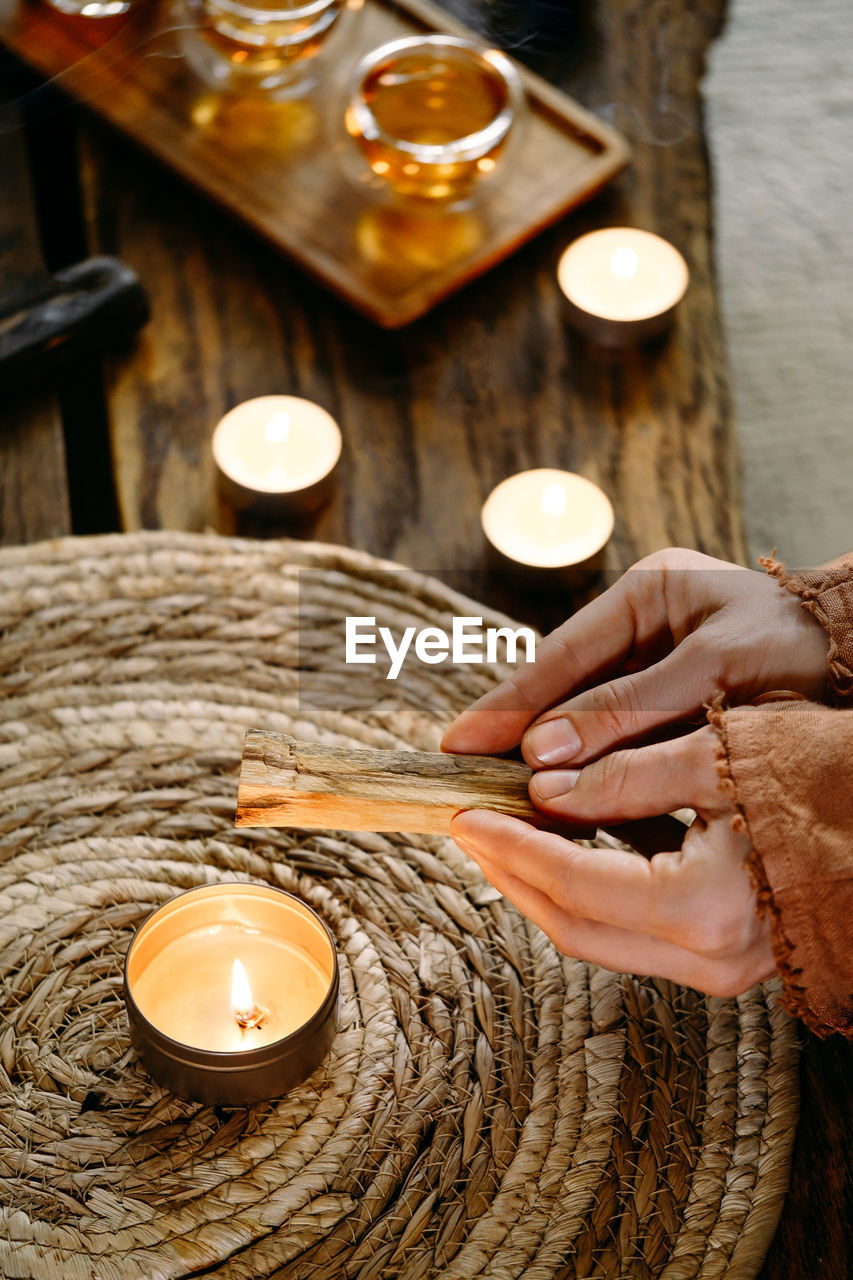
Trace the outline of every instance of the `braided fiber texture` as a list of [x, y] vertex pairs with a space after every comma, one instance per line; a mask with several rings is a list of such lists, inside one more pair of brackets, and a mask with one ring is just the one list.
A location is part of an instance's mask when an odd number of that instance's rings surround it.
[[[784, 1199], [797, 1107], [795, 1030], [769, 983], [736, 1000], [709, 998], [665, 982], [618, 976], [565, 957], [500, 897], [450, 841], [435, 837], [234, 829], [233, 822], [242, 734], [251, 726], [358, 746], [435, 749], [446, 721], [506, 671], [418, 664], [407, 682], [364, 700], [355, 677], [323, 657], [339, 647], [344, 616], [378, 614], [402, 625], [447, 625], [452, 614], [489, 614], [434, 581], [334, 547], [159, 533], [73, 539], [0, 553], [0, 1275], [22, 1280], [165, 1280], [201, 1275], [227, 1280], [421, 1280], [728, 1277], [749, 1280], [759, 1268]], [[207, 1108], [177, 1099], [151, 1081], [130, 1050], [122, 998], [122, 960], [133, 931], [153, 908], [190, 886], [247, 878], [297, 892], [323, 916], [338, 941], [343, 995], [338, 1037], [325, 1064], [291, 1096], [249, 1109]], [[300, 686], [300, 674], [326, 695], [313, 702]]]

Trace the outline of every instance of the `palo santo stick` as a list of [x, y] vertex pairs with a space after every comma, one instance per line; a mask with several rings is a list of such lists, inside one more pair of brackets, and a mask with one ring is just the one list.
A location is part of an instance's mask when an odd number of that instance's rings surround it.
[[447, 834], [451, 819], [462, 810], [475, 808], [495, 810], [541, 826], [551, 826], [529, 801], [527, 786], [532, 770], [522, 763], [481, 756], [378, 750], [361, 750], [296, 741], [288, 736], [252, 729], [246, 733], [239, 784], [236, 825], [365, 831], [400, 831]]

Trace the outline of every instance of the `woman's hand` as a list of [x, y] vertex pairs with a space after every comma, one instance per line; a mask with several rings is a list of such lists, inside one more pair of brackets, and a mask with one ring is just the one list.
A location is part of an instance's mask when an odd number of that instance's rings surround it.
[[690, 551], [671, 548], [643, 559], [611, 588], [548, 636], [538, 647], [537, 658], [461, 714], [444, 735], [444, 751], [489, 754], [506, 752], [521, 743], [525, 759], [535, 768], [586, 762], [659, 729], [699, 718], [708, 699], [722, 689], [732, 702], [747, 702], [762, 692], [786, 688], [817, 700], [825, 695], [827, 672], [827, 638], [819, 623], [774, 578]]
[[[762, 693], [785, 688], [818, 700], [827, 690], [827, 640], [822, 628], [775, 579], [693, 552], [674, 549], [647, 557], [608, 591], [551, 634], [538, 648], [537, 659], [463, 713], [444, 735], [444, 750], [496, 754], [521, 744], [526, 761], [537, 770], [530, 782], [531, 799], [545, 812], [577, 824], [606, 826], [659, 817], [684, 806], [696, 810], [697, 820], [679, 837], [655, 835], [658, 852], [650, 858], [606, 848], [592, 850], [499, 814], [471, 810], [454, 818], [450, 834], [480, 865], [486, 877], [565, 952], [614, 970], [668, 977], [711, 994], [736, 995], [774, 972], [769, 919], [757, 917], [755, 893], [745, 864], [750, 848], [747, 837], [733, 827], [734, 810], [716, 775], [716, 732], [709, 726], [684, 735], [687, 724], [702, 717], [704, 704], [721, 690], [734, 702], [747, 702]], [[654, 735], [668, 740], [630, 748]]]
[[561, 951], [613, 970], [669, 978], [712, 995], [737, 995], [774, 972], [769, 919], [758, 920], [754, 890], [744, 862], [749, 850], [749, 839], [732, 828], [733, 805], [717, 784], [715, 731], [710, 726], [662, 744], [615, 752], [579, 770], [552, 770], [533, 775], [531, 794], [538, 805], [555, 816], [605, 825], [641, 819], [687, 805], [699, 816], [687, 830], [680, 845], [650, 858], [607, 848], [589, 849], [504, 815], [477, 810], [460, 813], [451, 823], [451, 835], [496, 887], [549, 936]]

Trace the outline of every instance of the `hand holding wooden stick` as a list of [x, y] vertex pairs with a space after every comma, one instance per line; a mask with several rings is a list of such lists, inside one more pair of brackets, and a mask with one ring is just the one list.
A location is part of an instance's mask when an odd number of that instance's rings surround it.
[[288, 736], [252, 729], [246, 734], [239, 783], [236, 825], [372, 831], [405, 831], [447, 835], [452, 817], [465, 809], [487, 809], [521, 818], [537, 826], [554, 830], [554, 823], [535, 808], [527, 795], [531, 769], [522, 763], [492, 757], [409, 751], [365, 750], [296, 741]]

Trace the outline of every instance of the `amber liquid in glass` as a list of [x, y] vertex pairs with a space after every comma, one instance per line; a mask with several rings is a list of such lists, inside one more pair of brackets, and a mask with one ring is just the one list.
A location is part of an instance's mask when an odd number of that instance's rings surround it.
[[[372, 170], [401, 194], [436, 199], [463, 198], [479, 176], [492, 172], [505, 145], [505, 134], [473, 156], [461, 159], [459, 143], [489, 126], [508, 104], [508, 90], [500, 74], [477, 61], [463, 60], [439, 51], [404, 53], [374, 68], [365, 78], [360, 91], [383, 137], [369, 138], [356, 126], [354, 132]], [[418, 146], [443, 147], [441, 158], [426, 160], [394, 144], [398, 141]]]
[[249, 77], [275, 74], [295, 62], [307, 60], [318, 53], [345, 6], [346, 0], [332, 0], [323, 8], [313, 8], [307, 14], [305, 0], [250, 0], [246, 4], [222, 0], [202, 0], [203, 19], [202, 32], [206, 40], [222, 58], [230, 63], [235, 73]]

